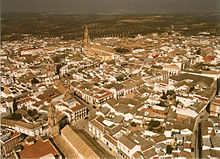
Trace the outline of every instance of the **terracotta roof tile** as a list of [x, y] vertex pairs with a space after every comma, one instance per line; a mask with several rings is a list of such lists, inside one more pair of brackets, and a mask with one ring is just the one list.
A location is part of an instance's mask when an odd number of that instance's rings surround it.
[[24, 148], [19, 154], [21, 158], [38, 158], [42, 157], [51, 153], [55, 156], [58, 155], [60, 155], [57, 151], [53, 146], [50, 141], [43, 142], [41, 139], [39, 140], [34, 144], [29, 146], [24, 146]]

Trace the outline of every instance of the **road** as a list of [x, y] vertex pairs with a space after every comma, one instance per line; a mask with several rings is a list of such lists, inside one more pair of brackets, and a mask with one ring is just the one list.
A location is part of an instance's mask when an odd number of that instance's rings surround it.
[[[216, 94], [217, 88], [216, 86], [216, 88], [213, 92], [213, 93], [208, 102], [202, 109], [199, 113], [199, 114], [196, 118], [194, 126], [192, 141], [193, 149], [194, 147], [194, 153], [193, 157], [196, 158], [202, 158], [202, 148], [199, 149], [199, 144], [201, 147], [201, 141], [198, 140], [201, 139], [201, 124], [203, 121], [208, 119], [209, 115], [209, 114], [206, 109], [209, 105], [214, 99]], [[213, 81], [216, 82], [218, 81]], [[216, 85], [217, 87], [217, 82]]]

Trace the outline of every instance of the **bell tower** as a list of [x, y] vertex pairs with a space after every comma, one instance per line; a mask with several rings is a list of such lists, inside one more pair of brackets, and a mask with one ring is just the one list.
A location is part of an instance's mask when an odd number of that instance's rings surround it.
[[89, 47], [90, 43], [89, 33], [87, 25], [85, 27], [84, 40], [84, 44], [83, 42], [84, 46], [85, 47]]
[[56, 117], [57, 117], [56, 112], [55, 106], [52, 104], [51, 104], [48, 110], [48, 120], [49, 132], [49, 136], [54, 137], [58, 135], [59, 135], [59, 125], [58, 125]]

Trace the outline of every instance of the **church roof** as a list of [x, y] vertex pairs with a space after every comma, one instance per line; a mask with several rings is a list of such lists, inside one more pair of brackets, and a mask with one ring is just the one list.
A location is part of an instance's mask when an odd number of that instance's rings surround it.
[[61, 130], [61, 133], [77, 151], [83, 158], [113, 158], [113, 156], [112, 156], [100, 146], [99, 145], [90, 135], [85, 132], [81, 130], [76, 129], [75, 127], [71, 127], [68, 125]]

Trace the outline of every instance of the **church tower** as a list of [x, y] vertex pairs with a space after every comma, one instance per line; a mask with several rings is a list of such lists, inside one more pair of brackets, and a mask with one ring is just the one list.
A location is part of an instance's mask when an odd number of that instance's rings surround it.
[[51, 104], [48, 110], [48, 120], [49, 132], [49, 136], [54, 137], [58, 135], [59, 135], [59, 126], [56, 119], [56, 113], [55, 106], [52, 104]]
[[85, 28], [84, 39], [84, 47], [88, 47], [90, 45], [90, 41], [88, 28], [86, 24]]

